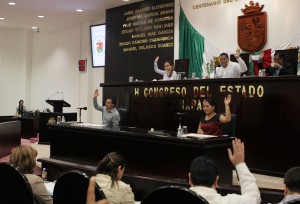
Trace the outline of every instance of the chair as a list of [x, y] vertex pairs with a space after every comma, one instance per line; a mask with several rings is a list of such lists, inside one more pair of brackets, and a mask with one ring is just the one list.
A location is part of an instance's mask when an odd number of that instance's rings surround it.
[[31, 187], [27, 179], [23, 174], [19, 172], [18, 168], [15, 165], [7, 163], [0, 163], [0, 203], [18, 204], [22, 203], [23, 204], [34, 204], [34, 198]]
[[118, 108], [120, 109], [117, 109], [120, 115], [120, 121], [119, 126], [126, 126], [127, 124], [127, 109], [122, 108]]
[[236, 133], [236, 121], [237, 115], [235, 114], [231, 114], [231, 121], [228, 123], [222, 124], [221, 129], [222, 127], [222, 134], [225, 135], [229, 135], [231, 137], [235, 137]]
[[[53, 193], [53, 203], [56, 204], [64, 204], [68, 203], [73, 204], [85, 204], [86, 202], [87, 191], [89, 183], [89, 177], [84, 173], [80, 171], [74, 170], [72, 170], [61, 175], [56, 182]], [[95, 194], [96, 200], [100, 200], [106, 198], [103, 192], [100, 187], [96, 184]]]
[[142, 201], [141, 204], [167, 204], [165, 203], [180, 204], [184, 203], [193, 204], [208, 204], [208, 203], [204, 198], [192, 191], [185, 187], [177, 186], [163, 186], [151, 192], [147, 195], [145, 197]]

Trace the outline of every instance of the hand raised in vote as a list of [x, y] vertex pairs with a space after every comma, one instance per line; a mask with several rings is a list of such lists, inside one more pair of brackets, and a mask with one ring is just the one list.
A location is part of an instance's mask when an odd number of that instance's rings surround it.
[[225, 105], [229, 105], [231, 101], [231, 95], [229, 94], [228, 93], [227, 97], [224, 98], [224, 103]]
[[237, 60], [240, 56], [240, 49], [237, 49], [236, 52], [236, 54], [234, 55]]
[[244, 162], [245, 160], [245, 153], [243, 141], [242, 143], [240, 139], [235, 138], [232, 142], [233, 152], [232, 151], [229, 147], [228, 150], [229, 159], [235, 167], [236, 165]]
[[94, 92], [94, 97], [98, 97], [99, 95], [99, 90], [97, 88]]
[[109, 202], [105, 199], [100, 200], [96, 202], [95, 199], [96, 199], [95, 196], [95, 188], [96, 184], [95, 177], [91, 177], [89, 183], [87, 194], [86, 204], [109, 204]]
[[155, 59], [156, 62], [159, 61], [159, 57], [158, 55]]
[[259, 56], [259, 59], [263, 59], [265, 55], [264, 51], [262, 51]]

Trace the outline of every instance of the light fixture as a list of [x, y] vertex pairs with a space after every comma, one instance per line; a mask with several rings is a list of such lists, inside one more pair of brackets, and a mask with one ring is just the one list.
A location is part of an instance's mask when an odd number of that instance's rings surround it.
[[14, 2], [10, 2], [7, 4], [12, 5], [16, 5], [16, 3]]
[[122, 0], [125, 2], [131, 1], [129, 0]]
[[0, 16], [0, 20], [5, 20], [5, 18], [1, 17]]
[[75, 11], [79, 12], [83, 12], [83, 10], [82, 9], [78, 9]]
[[44, 18], [46, 16], [40, 15], [39, 14], [38, 18]]

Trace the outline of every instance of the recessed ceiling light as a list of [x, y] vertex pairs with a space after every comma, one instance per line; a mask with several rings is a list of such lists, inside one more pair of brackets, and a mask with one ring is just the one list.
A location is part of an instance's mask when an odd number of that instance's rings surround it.
[[126, 2], [130, 0], [122, 0]]
[[11, 5], [15, 5], [17, 3], [13, 2], [9, 2], [8, 4]]
[[82, 9], [78, 9], [75, 11], [79, 12], [83, 12], [83, 10]]
[[38, 27], [34, 26], [31, 28], [34, 30], [38, 29]]
[[4, 20], [6, 19], [1, 17], [0, 20]]
[[46, 16], [40, 15], [39, 14], [38, 18], [44, 18]]

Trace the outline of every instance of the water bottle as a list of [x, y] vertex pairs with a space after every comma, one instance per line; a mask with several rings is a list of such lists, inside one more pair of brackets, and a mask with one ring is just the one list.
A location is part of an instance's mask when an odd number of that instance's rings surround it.
[[262, 70], [260, 68], [258, 75], [260, 77], [262, 77]]
[[47, 181], [47, 172], [46, 168], [43, 168], [42, 173], [42, 175], [41, 176], [44, 181]]
[[66, 117], [62, 116], [61, 122], [65, 122], [65, 118]]
[[180, 125], [178, 128], [178, 132], [177, 135], [179, 138], [182, 134], [182, 129]]

